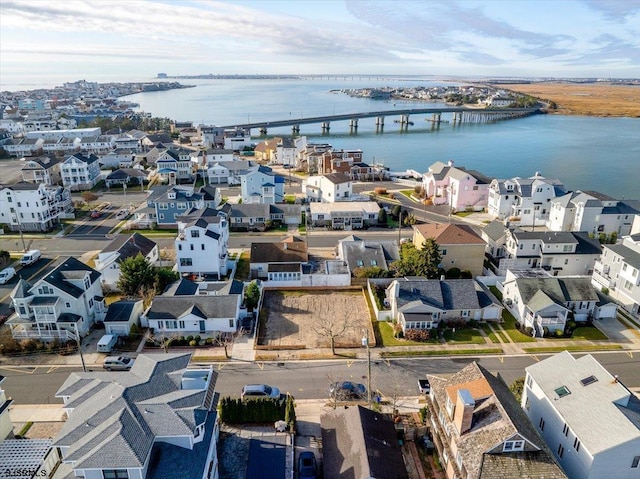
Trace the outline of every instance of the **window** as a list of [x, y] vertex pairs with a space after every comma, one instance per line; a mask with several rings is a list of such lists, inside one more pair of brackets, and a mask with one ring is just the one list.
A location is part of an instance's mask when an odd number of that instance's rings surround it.
[[229, 326], [230, 328], [234, 328], [234, 320], [235, 319], [231, 318], [229, 320]]
[[103, 477], [105, 479], [128, 479], [128, 473], [126, 469], [117, 469], [113, 470], [104, 470], [102, 471]]
[[180, 266], [192, 266], [192, 258], [180, 258]]
[[374, 259], [372, 259], [371, 262], [371, 266], [377, 266], [377, 261]]
[[633, 457], [631, 468], [639, 468], [640, 464], [640, 456], [634, 456], [634, 459]]
[[555, 391], [559, 398], [561, 398], [571, 394], [571, 393], [566, 386], [563, 385], [563, 386], [556, 388]]
[[579, 439], [576, 437], [574, 441], [574, 442], [573, 446], [577, 453], [578, 451], [579, 453], [581, 443]]
[[544, 431], [545, 422], [543, 418], [541, 416], [539, 423], [539, 427], [541, 431]]
[[598, 381], [598, 379], [594, 376], [592, 375], [588, 377], [581, 380], [580, 381], [583, 386], [586, 386]]
[[201, 244], [201, 250], [205, 251], [203, 250], [205, 250], [205, 245], [203, 244]]
[[447, 254], [447, 250], [445, 249], [441, 250], [442, 257], [443, 256]]
[[530, 401], [529, 397], [527, 397], [525, 403], [525, 409], [528, 410], [530, 409]]
[[563, 433], [567, 438], [569, 430], [568, 424], [565, 423], [563, 429]]
[[194, 246], [192, 243], [190, 246], [190, 250], [193, 251], [194, 250]]
[[199, 230], [191, 230], [191, 236], [192, 238], [196, 238], [200, 237]]
[[633, 283], [631, 281], [625, 280], [623, 287], [625, 290], [630, 291], [632, 290]]
[[559, 444], [557, 452], [559, 458], [563, 458], [564, 448], [562, 444]]
[[503, 445], [503, 451], [507, 452], [512, 451], [522, 451], [524, 448], [524, 441], [522, 440], [517, 440], [513, 441], [506, 441]]
[[182, 251], [182, 246], [180, 243], [178, 246], [178, 250], [181, 251]]
[[66, 308], [71, 308], [71, 303], [67, 302], [65, 304]]
[[532, 386], [533, 380], [532, 382], [532, 377], [529, 375], [528, 374], [526, 382], [527, 386], [531, 388]]

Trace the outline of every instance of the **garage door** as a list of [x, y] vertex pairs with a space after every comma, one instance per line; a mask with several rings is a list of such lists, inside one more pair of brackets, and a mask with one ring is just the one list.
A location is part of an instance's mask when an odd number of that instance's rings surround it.
[[106, 333], [108, 334], [123, 335], [127, 335], [129, 331], [128, 330], [128, 325], [126, 324], [118, 324], [116, 325], [107, 325], [106, 328]]

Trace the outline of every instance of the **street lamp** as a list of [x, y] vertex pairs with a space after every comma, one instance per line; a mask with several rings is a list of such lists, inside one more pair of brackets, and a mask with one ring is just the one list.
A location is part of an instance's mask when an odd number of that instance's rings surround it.
[[362, 338], [362, 346], [366, 347], [367, 355], [367, 400], [369, 408], [371, 408], [371, 356], [369, 342], [369, 331], [367, 327], [363, 332], [365, 334]]

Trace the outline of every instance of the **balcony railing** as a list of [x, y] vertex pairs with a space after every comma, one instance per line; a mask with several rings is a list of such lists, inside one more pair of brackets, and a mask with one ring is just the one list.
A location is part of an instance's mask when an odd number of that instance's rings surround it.
[[39, 332], [36, 330], [12, 330], [12, 335], [14, 339], [35, 339], [48, 341], [58, 339], [62, 341], [68, 341], [77, 339], [75, 334], [66, 330], [43, 330]]

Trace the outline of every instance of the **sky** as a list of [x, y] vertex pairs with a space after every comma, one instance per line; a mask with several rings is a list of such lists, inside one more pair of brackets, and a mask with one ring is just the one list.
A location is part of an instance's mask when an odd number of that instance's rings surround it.
[[193, 0], [0, 0], [0, 91], [3, 85], [61, 79], [71, 81], [79, 79], [95, 80], [153, 78], [159, 71], [172, 75], [219, 74], [366, 74], [490, 77], [557, 77], [640, 78], [640, 0], [295, 0], [245, 0], [223, 1]]

